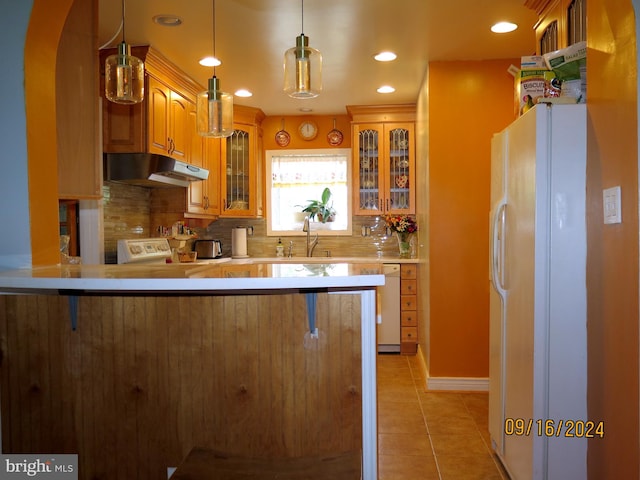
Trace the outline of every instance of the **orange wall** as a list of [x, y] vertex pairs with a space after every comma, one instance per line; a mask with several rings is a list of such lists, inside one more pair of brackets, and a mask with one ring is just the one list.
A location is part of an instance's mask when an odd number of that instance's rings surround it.
[[430, 325], [428, 334], [429, 350], [427, 361], [430, 377], [489, 377], [488, 351], [489, 337], [488, 217], [490, 208], [490, 142], [493, 134], [505, 128], [514, 118], [513, 77], [506, 72], [510, 64], [520, 60], [494, 60], [477, 62], [432, 62], [429, 67], [429, 193]]
[[[588, 14], [587, 92], [589, 121], [587, 178], [588, 214], [588, 255], [587, 268], [588, 308], [588, 417], [596, 421], [604, 421], [605, 439], [592, 439], [588, 446], [589, 479], [640, 479], [639, 427], [638, 310], [638, 231], [637, 58], [635, 18], [631, 1], [590, 0]], [[622, 194], [622, 224], [603, 225], [602, 189], [620, 185]]]
[[[335, 116], [318, 116], [314, 115], [294, 116], [276, 116], [266, 117], [262, 124], [264, 150], [271, 150], [312, 149], [333, 148], [327, 141], [327, 135], [333, 128], [333, 121], [335, 118], [336, 124], [336, 128], [342, 132], [344, 138], [343, 143], [335, 148], [351, 148], [351, 126], [349, 118], [347, 114]], [[315, 139], [308, 141], [301, 139], [298, 134], [298, 127], [303, 120], [313, 120], [318, 126], [318, 134]], [[275, 135], [281, 128], [284, 119], [284, 129], [291, 135], [291, 143], [286, 147], [280, 147], [275, 141]]]
[[25, 83], [30, 218], [32, 265], [59, 264], [58, 190], [56, 114], [55, 88], [57, 49], [66, 18], [74, 0], [35, 0], [33, 6], [25, 44]]

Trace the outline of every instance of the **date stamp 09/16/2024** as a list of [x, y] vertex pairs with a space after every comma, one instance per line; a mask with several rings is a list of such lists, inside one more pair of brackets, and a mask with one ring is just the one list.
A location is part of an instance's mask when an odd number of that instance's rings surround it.
[[604, 438], [604, 421], [599, 422], [567, 419], [568, 420], [509, 418], [505, 418], [504, 431], [506, 435], [527, 436], [533, 435], [551, 437], [594, 438]]

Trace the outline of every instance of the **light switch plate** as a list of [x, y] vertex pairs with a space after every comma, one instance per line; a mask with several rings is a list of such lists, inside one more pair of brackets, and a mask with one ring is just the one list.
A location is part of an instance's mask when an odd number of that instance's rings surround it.
[[612, 224], [621, 223], [621, 190], [620, 186], [603, 189], [603, 202], [604, 224]]

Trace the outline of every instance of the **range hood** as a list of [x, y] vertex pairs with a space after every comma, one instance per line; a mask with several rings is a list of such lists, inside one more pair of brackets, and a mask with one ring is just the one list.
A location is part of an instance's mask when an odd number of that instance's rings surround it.
[[187, 187], [191, 182], [204, 180], [208, 178], [209, 170], [188, 164], [163, 155], [144, 153], [105, 153], [104, 158], [104, 180], [112, 181], [147, 187]]

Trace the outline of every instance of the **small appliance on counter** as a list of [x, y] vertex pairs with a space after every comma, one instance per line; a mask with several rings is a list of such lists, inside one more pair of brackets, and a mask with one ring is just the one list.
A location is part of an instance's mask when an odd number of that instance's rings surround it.
[[211, 259], [218, 258], [222, 256], [222, 242], [219, 240], [214, 240], [200, 239], [194, 241], [194, 250], [197, 254], [197, 259]]
[[237, 226], [232, 231], [232, 258], [248, 258], [247, 249], [247, 228], [243, 226]]

